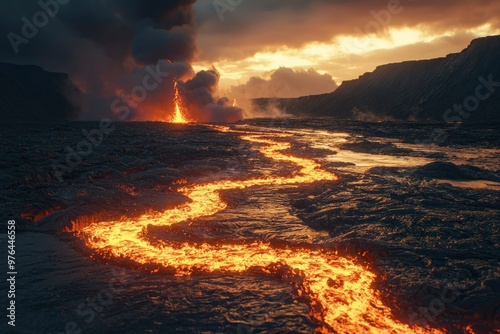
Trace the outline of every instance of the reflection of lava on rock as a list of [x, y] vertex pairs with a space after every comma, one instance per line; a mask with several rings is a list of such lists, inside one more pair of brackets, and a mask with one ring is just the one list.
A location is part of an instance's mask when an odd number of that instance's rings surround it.
[[[144, 215], [136, 219], [94, 223], [81, 229], [78, 234], [94, 252], [93, 258], [110, 259], [127, 259], [153, 272], [165, 270], [179, 276], [187, 276], [197, 272], [215, 272], [238, 273], [257, 270], [261, 272], [287, 278], [308, 304], [311, 316], [318, 321], [317, 330], [323, 333], [333, 332], [348, 333], [408, 333], [441, 332], [427, 328], [413, 327], [393, 319], [389, 308], [382, 303], [377, 292], [371, 287], [376, 275], [351, 260], [323, 250], [303, 247], [275, 247], [259, 242], [243, 244], [212, 244], [200, 242], [171, 242], [167, 240], [157, 240], [152, 243], [147, 234], [149, 225], [168, 226], [213, 215], [225, 209], [227, 205], [221, 198], [220, 191], [270, 185], [292, 185], [335, 180], [337, 176], [323, 169], [315, 161], [281, 153], [292, 146], [281, 139], [286, 139], [286, 135], [279, 136], [280, 141], [268, 139], [265, 135], [243, 133], [241, 139], [260, 145], [260, 153], [276, 161], [295, 164], [301, 169], [297, 174], [286, 177], [265, 177], [238, 181], [226, 180], [182, 187], [179, 191], [192, 200], [176, 208], [153, 214]], [[217, 126], [216, 130], [228, 132], [229, 128]], [[177, 120], [177, 114], [172, 120]]]

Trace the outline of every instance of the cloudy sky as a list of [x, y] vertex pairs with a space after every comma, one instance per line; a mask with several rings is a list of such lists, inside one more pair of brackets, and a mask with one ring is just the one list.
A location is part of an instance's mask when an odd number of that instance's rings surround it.
[[[296, 70], [314, 70], [323, 75], [330, 75], [338, 85], [344, 80], [354, 79], [365, 72], [374, 70], [377, 65], [407, 60], [432, 58], [463, 50], [474, 37], [500, 34], [500, 0], [475, 1], [471, 0], [256, 0], [238, 0], [228, 1], [198, 0], [194, 6], [199, 50], [199, 55], [195, 67], [204, 68], [212, 64], [222, 73], [221, 88], [225, 90], [234, 85], [244, 85], [254, 75], [268, 81], [267, 87], [272, 86], [274, 71], [282, 66]], [[325, 78], [316, 75], [318, 80], [310, 79], [303, 92], [309, 93], [316, 82], [320, 86], [312, 91], [332, 90], [332, 84], [325, 84]], [[280, 92], [302, 93], [301, 88], [291, 89], [283, 87]], [[254, 83], [250, 82], [247, 87], [259, 92]], [[266, 90], [272, 95], [279, 92]], [[225, 6], [220, 3], [235, 5]]]
[[[82, 119], [97, 119], [114, 110], [110, 106], [117, 97], [134, 98], [132, 120], [165, 120], [171, 116], [174, 81], [178, 81], [193, 119], [202, 120], [236, 119], [242, 115], [243, 100], [259, 97], [293, 97], [331, 92], [345, 80], [354, 79], [382, 64], [407, 60], [435, 58], [463, 50], [476, 37], [500, 34], [500, 1], [492, 0], [207, 0], [4, 0], [0, 18], [0, 62], [40, 65], [46, 70], [67, 73], [82, 93]], [[148, 94], [147, 100], [139, 103], [133, 93], [150, 73], [150, 67], [168, 74], [157, 88]]]

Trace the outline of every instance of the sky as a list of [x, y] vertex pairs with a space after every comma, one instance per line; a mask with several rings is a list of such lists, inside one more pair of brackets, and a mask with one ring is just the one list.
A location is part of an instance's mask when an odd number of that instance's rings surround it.
[[[263, 93], [266, 89], [255, 89], [255, 83], [248, 82], [252, 76], [269, 81], [273, 73], [281, 67], [302, 71], [312, 70], [323, 75], [331, 76], [336, 85], [322, 85], [326, 80], [317, 80], [319, 84], [315, 91], [319, 93], [330, 91], [345, 80], [355, 79], [363, 73], [373, 71], [379, 64], [440, 57], [463, 50], [476, 37], [500, 34], [500, 1], [494, 0], [479, 1], [467, 0], [311, 0], [242, 0], [224, 1], [200, 0], [194, 5], [199, 49], [199, 57], [194, 66], [200, 69], [212, 64], [222, 73], [220, 87], [222, 91], [230, 90], [230, 86], [242, 86]], [[293, 93], [308, 95], [314, 80], [302, 88]], [[267, 89], [268, 95], [286, 95], [287, 89], [276, 91]], [[233, 5], [220, 7], [220, 2]]]
[[[188, 118], [199, 121], [232, 121], [248, 116], [248, 99], [263, 97], [294, 97], [332, 92], [346, 80], [354, 79], [380, 65], [395, 62], [440, 57], [463, 50], [473, 38], [500, 34], [500, 1], [492, 0], [199, 0], [4, 0], [0, 17], [0, 57], [1, 62], [38, 65], [49, 71], [66, 73], [82, 93], [79, 102], [84, 120], [97, 119], [131, 109], [127, 120], [167, 120], [172, 118], [174, 87], [178, 87], [190, 114]], [[144, 84], [155, 88], [145, 92]], [[152, 77], [159, 82], [146, 81]]]

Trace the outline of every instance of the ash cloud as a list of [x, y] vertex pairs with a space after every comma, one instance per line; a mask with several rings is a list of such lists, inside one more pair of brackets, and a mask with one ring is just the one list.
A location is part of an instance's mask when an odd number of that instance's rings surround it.
[[[56, 0], [41, 0], [54, 15], [50, 16], [46, 25], [36, 28], [37, 32], [27, 42], [18, 45], [19, 51], [16, 55], [8, 38], [3, 38], [0, 43], [0, 61], [21, 64], [32, 64], [40, 66], [50, 71], [67, 73], [83, 93], [81, 104], [84, 110], [80, 119], [96, 119], [112, 116], [111, 103], [118, 98], [130, 93], [134, 87], [142, 86], [147, 67], [158, 68], [163, 72], [168, 71], [171, 76], [162, 81], [157, 88], [148, 92], [147, 98], [132, 108], [129, 120], [162, 120], [162, 109], [167, 114], [169, 102], [167, 99], [173, 95], [173, 78], [186, 83], [192, 78], [196, 77], [190, 63], [196, 60], [199, 52], [196, 40], [196, 30], [194, 24], [194, 14], [192, 6], [196, 0], [157, 1], [151, 0], [140, 0], [70, 1], [66, 4], [61, 4]], [[23, 17], [33, 23], [33, 16], [39, 12], [49, 13], [40, 6], [38, 0], [17, 1], [8, 0], [3, 3], [4, 9], [0, 15], [0, 30], [4, 36], [12, 32], [23, 38]], [[199, 108], [193, 113], [202, 113], [207, 106], [196, 100], [186, 102]], [[210, 103], [217, 102], [217, 98], [213, 96], [217, 91], [215, 86], [206, 91], [211, 95], [205, 99]], [[186, 91], [185, 96], [189, 99], [192, 94]], [[204, 115], [207, 121], [211, 120], [209, 116]]]
[[194, 32], [194, 28], [187, 25], [173, 27], [169, 30], [147, 27], [143, 29], [137, 34], [132, 43], [132, 53], [135, 60], [140, 63], [145, 64], [150, 64], [154, 63], [159, 59], [168, 59], [172, 61], [183, 61], [192, 62], [197, 49], [196, 48]]

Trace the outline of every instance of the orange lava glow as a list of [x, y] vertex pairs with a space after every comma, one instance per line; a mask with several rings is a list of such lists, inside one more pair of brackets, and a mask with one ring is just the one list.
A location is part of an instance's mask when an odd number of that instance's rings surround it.
[[175, 93], [174, 98], [174, 113], [170, 120], [171, 123], [181, 124], [189, 122], [185, 115], [187, 114], [178, 88], [178, 84], [177, 81], [174, 81], [174, 89]]
[[29, 220], [33, 222], [35, 222], [44, 218], [50, 214], [57, 211], [61, 210], [61, 206], [57, 206], [52, 208], [39, 210], [32, 210], [25, 212], [21, 213], [20, 216]]
[[[77, 233], [94, 252], [93, 258], [116, 259], [130, 259], [142, 267], [153, 268], [167, 268], [179, 276], [187, 276], [197, 272], [241, 273], [257, 268], [262, 272], [272, 274], [274, 268], [278, 266], [290, 268], [290, 284], [294, 285], [299, 295], [308, 297], [310, 314], [319, 324], [317, 330], [322, 333], [336, 332], [341, 333], [441, 333], [441, 331], [411, 326], [394, 319], [389, 308], [382, 303], [376, 290], [372, 287], [376, 275], [354, 261], [324, 250], [290, 247], [278, 248], [259, 242], [243, 244], [219, 244], [159, 241], [152, 243], [143, 237], [149, 225], [160, 226], [169, 226], [182, 222], [192, 222], [199, 218], [213, 215], [225, 209], [227, 205], [221, 198], [220, 191], [271, 185], [291, 185], [310, 184], [315, 182], [336, 180], [337, 176], [321, 168], [320, 164], [312, 160], [289, 155], [282, 152], [292, 147], [283, 134], [275, 140], [261, 134], [243, 133], [241, 138], [258, 146], [261, 153], [277, 162], [294, 164], [299, 167], [299, 172], [287, 177], [275, 177], [269, 176], [238, 181], [224, 180], [209, 183], [188, 185], [179, 190], [192, 200], [176, 208], [153, 214], [144, 215], [136, 219], [99, 222], [85, 227]], [[226, 127], [213, 127], [220, 131], [234, 131]], [[303, 280], [292, 279], [298, 274]]]

